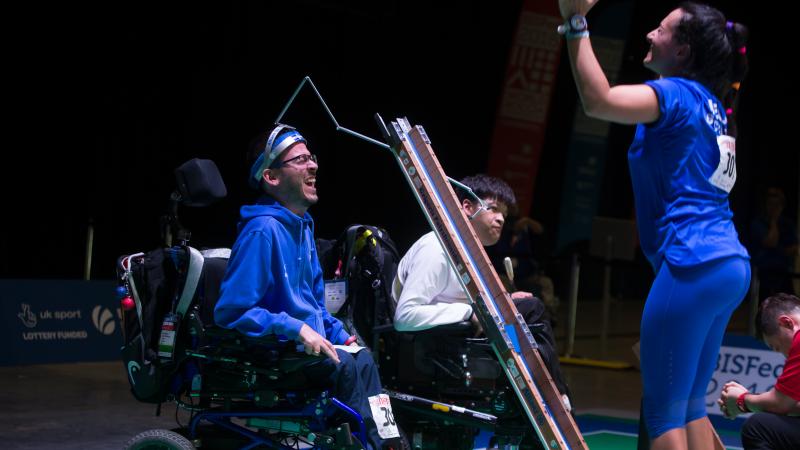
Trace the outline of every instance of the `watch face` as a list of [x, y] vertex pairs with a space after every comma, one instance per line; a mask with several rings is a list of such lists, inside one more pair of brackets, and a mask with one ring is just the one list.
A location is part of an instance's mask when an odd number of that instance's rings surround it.
[[586, 30], [587, 24], [585, 17], [579, 15], [575, 15], [570, 18], [570, 26], [573, 32], [578, 32]]

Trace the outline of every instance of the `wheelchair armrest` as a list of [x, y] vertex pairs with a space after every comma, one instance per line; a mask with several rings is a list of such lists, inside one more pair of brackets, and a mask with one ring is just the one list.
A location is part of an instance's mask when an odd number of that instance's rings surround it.
[[393, 324], [390, 324], [386, 325], [382, 325], [376, 326], [372, 328], [373, 333], [378, 335], [383, 334], [389, 332], [393, 332], [395, 331], [394, 326]]
[[327, 359], [328, 358], [325, 354], [315, 355], [309, 355], [303, 352], [296, 352], [283, 354], [277, 365], [281, 371], [285, 373], [290, 373], [301, 369], [313, 363]]
[[436, 326], [432, 328], [416, 331], [403, 331], [398, 333], [402, 335], [415, 336], [441, 336], [439, 335], [456, 336], [461, 335], [466, 336], [470, 336], [474, 334], [474, 330], [471, 321], [462, 321], [460, 322]]
[[254, 346], [262, 347], [268, 349], [277, 350], [281, 355], [276, 364], [279, 370], [284, 373], [288, 373], [296, 371], [308, 365], [324, 359], [328, 357], [324, 355], [310, 355], [298, 350], [298, 342], [281, 338], [273, 334], [254, 337], [245, 335], [234, 329], [228, 329], [217, 326], [209, 326], [202, 329], [206, 337], [217, 338], [225, 341], [234, 339], [243, 344], [242, 349], [251, 348]]
[[228, 329], [214, 325], [203, 327], [203, 334], [207, 337], [225, 339], [239, 339], [243, 343], [255, 345], [261, 345], [267, 347], [286, 346], [294, 341], [279, 338], [277, 335], [272, 334], [255, 337], [246, 335], [234, 329]]

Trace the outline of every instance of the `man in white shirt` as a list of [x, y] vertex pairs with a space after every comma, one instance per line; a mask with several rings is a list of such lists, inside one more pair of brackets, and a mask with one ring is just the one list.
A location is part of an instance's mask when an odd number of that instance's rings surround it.
[[[394, 318], [394, 326], [399, 331], [419, 331], [439, 326], [471, 320], [478, 336], [483, 332], [473, 310], [471, 303], [459, 282], [456, 274], [450, 266], [444, 250], [433, 232], [429, 232], [416, 241], [399, 262], [397, 273], [392, 286], [392, 295], [397, 305]], [[493, 245], [499, 240], [508, 210], [516, 204], [513, 192], [506, 182], [498, 178], [480, 174], [462, 179], [461, 183], [467, 186], [482, 200], [482, 204], [463, 189], [457, 188], [456, 192], [464, 213], [468, 218], [478, 238], [485, 247]], [[560, 371], [551, 325], [546, 317], [543, 302], [528, 292], [513, 292], [511, 296], [518, 310], [529, 325], [536, 325], [534, 336], [539, 344], [542, 356], [561, 393], [566, 395], [567, 389]]]

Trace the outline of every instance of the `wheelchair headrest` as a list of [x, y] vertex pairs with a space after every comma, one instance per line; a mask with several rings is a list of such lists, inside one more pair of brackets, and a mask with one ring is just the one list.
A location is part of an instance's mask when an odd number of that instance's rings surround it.
[[175, 174], [178, 187], [178, 191], [181, 195], [181, 203], [188, 206], [197, 207], [207, 206], [223, 198], [227, 195], [227, 190], [217, 167], [215, 163], [211, 160], [194, 158], [184, 163], [175, 170]]

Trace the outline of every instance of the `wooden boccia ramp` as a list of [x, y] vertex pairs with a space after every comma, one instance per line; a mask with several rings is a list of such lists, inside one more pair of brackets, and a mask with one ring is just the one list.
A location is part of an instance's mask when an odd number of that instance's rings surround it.
[[551, 377], [539, 354], [537, 344], [523, 318], [518, 312], [463, 212], [452, 188], [434, 153], [429, 139], [421, 126], [411, 126], [405, 118], [399, 118], [387, 124], [376, 114], [377, 120], [406, 178], [443, 248], [465, 291], [472, 302], [488, 339], [526, 414], [543, 445], [549, 449], [589, 449], [570, 413], [566, 409]]

